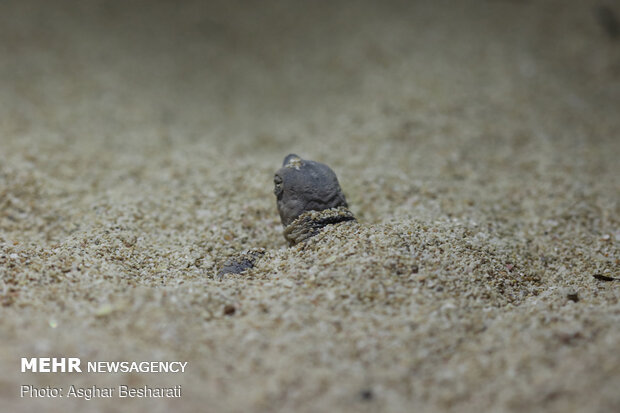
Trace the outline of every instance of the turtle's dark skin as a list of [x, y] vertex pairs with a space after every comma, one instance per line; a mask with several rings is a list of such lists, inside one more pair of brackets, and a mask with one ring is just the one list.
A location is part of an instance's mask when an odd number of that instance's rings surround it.
[[309, 160], [304, 160], [293, 153], [284, 158], [282, 167], [274, 175], [274, 193], [277, 198], [277, 207], [284, 227], [289, 225], [304, 212], [311, 211], [319, 211], [332, 208], [342, 207], [348, 207], [345, 197], [341, 189], [335, 173], [325, 164]]
[[[290, 154], [284, 158], [282, 167], [274, 174], [274, 193], [277, 199], [277, 207], [284, 230], [283, 234], [291, 247], [317, 234], [325, 226], [342, 222], [356, 220], [348, 208], [347, 202], [338, 182], [336, 175], [327, 165], [309, 160], [305, 160], [294, 154]], [[253, 250], [227, 261], [218, 273], [219, 278], [228, 273], [240, 273], [254, 266], [255, 261], [265, 253]]]

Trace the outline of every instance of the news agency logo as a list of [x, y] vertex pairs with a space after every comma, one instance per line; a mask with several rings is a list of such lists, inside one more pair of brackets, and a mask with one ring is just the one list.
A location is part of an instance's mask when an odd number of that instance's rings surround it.
[[21, 358], [21, 372], [23, 373], [28, 371], [38, 373], [78, 372], [82, 372], [80, 367], [81, 361], [79, 358], [55, 358], [44, 357], [40, 358]]
[[[184, 373], [188, 362], [184, 361], [88, 361], [85, 368], [88, 373]], [[80, 358], [50, 357], [35, 357], [33, 358], [21, 358], [21, 372], [44, 373], [82, 373], [82, 363]]]

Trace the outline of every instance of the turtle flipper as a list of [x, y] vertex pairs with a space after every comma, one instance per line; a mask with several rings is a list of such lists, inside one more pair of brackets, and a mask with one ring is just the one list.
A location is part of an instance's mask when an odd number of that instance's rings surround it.
[[227, 274], [239, 274], [245, 271], [245, 270], [253, 268], [255, 264], [266, 252], [263, 248], [258, 249], [253, 249], [231, 258], [225, 262], [223, 266], [218, 272], [216, 278], [220, 280]]

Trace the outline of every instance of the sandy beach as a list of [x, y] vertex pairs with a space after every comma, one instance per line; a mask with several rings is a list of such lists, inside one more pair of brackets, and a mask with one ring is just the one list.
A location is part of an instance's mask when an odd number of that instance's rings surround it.
[[[620, 280], [620, 241], [620, 6], [612, 1], [301, 1], [26, 1], [0, 3], [0, 410], [16, 412], [196, 412], [620, 412]], [[357, 221], [328, 226], [309, 240], [288, 248], [273, 195], [273, 175], [289, 152], [327, 164], [335, 171]], [[21, 358], [72, 357], [87, 361], [187, 361], [185, 372], [22, 373]], [[67, 397], [69, 388], [182, 387], [182, 397]], [[218, 278], [217, 273], [228, 259], [254, 247], [266, 252], [251, 270]], [[62, 388], [63, 397], [21, 397], [21, 386]]]

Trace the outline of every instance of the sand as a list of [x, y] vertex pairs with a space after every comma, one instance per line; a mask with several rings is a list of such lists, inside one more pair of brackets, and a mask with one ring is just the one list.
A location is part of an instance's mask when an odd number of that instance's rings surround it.
[[[596, 276], [620, 277], [620, 115], [620, 40], [598, 20], [600, 2], [550, 1], [377, 2], [353, 1], [288, 2], [4, 1], [0, 10], [0, 411], [245, 411], [608, 412], [620, 410], [620, 281], [601, 281]], [[272, 179], [284, 156], [292, 152], [334, 168], [358, 222], [331, 226], [306, 242], [288, 249], [276, 209]], [[183, 374], [20, 373], [21, 357], [78, 357], [83, 360], [188, 361]], [[181, 399], [123, 399], [19, 398], [20, 385], [48, 386], [183, 386]], [[266, 251], [253, 269], [218, 280], [215, 274], [228, 258], [255, 247]]]

